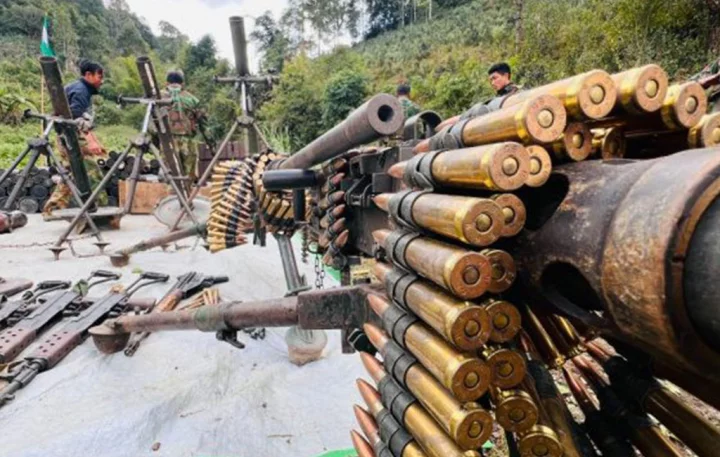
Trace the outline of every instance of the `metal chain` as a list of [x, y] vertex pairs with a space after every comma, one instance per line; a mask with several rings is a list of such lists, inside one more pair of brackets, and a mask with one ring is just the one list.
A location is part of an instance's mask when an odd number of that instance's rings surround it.
[[320, 255], [316, 254], [314, 262], [315, 278], [315, 288], [319, 290], [324, 288], [324, 279], [326, 274], [321, 262]]
[[309, 229], [307, 225], [304, 225], [301, 230], [301, 241], [302, 239], [301, 248], [301, 260], [303, 264], [308, 264], [309, 258]]

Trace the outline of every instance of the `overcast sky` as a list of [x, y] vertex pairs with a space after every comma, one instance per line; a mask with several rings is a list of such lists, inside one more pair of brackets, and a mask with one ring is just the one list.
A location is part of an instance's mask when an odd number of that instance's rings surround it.
[[[233, 53], [228, 18], [236, 15], [245, 17], [246, 32], [248, 37], [254, 26], [253, 17], [257, 17], [267, 10], [271, 11], [277, 20], [287, 4], [287, 0], [126, 0], [132, 11], [138, 15], [145, 18], [155, 33], [159, 34], [158, 23], [162, 20], [169, 22], [175, 26], [194, 41], [206, 34], [210, 34], [215, 40], [218, 51], [221, 56], [233, 63]], [[257, 54], [254, 44], [249, 42], [249, 56], [252, 68], [257, 68]]]

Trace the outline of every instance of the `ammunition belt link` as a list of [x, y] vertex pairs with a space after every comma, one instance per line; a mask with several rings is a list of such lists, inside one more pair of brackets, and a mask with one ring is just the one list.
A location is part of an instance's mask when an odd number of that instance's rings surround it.
[[408, 270], [412, 270], [407, 264], [405, 258], [406, 249], [410, 242], [420, 237], [419, 233], [410, 232], [402, 230], [397, 230], [392, 232], [391, 232], [387, 239], [387, 245], [386, 254], [389, 261], [396, 265], [401, 266]]

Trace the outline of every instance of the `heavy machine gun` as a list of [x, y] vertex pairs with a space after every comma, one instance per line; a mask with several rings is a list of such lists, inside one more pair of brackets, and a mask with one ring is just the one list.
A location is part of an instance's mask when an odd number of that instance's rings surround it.
[[[612, 75], [597, 69], [497, 103], [486, 115], [441, 125], [438, 117], [427, 113], [404, 124], [398, 103], [388, 95], [377, 95], [333, 129], [288, 158], [275, 159], [254, 175], [253, 191], [243, 197], [241, 212], [285, 208], [325, 262], [341, 270], [343, 287], [250, 304], [228, 303], [220, 308], [164, 314], [162, 322], [138, 315], [106, 323], [102, 337], [111, 339], [139, 329], [196, 329], [211, 331], [261, 325], [345, 329], [344, 341], [369, 354], [381, 353], [382, 361], [363, 355], [363, 362], [378, 386], [358, 384], [369, 411], [356, 407], [356, 415], [377, 455], [413, 455], [472, 456], [491, 433], [493, 419], [506, 430], [510, 448], [527, 457], [596, 455], [595, 448], [616, 449], [619, 456], [635, 445], [645, 456], [681, 455], [648, 415], [665, 399], [673, 412], [659, 419], [700, 456], [711, 456], [720, 432], [700, 415], [659, 394], [655, 377], [671, 380], [715, 407], [720, 406], [720, 348], [717, 338], [720, 201], [720, 156], [712, 135], [720, 132], [720, 116], [706, 114], [706, 99], [696, 83], [669, 85], [663, 70], [651, 65]], [[590, 433], [572, 417], [550, 371], [565, 368], [570, 389], [597, 426]], [[684, 146], [650, 160], [624, 160], [638, 151], [629, 142], [659, 137], [684, 139]], [[653, 395], [654, 401], [628, 402], [632, 383], [636, 398]], [[627, 374], [607, 362], [620, 359]], [[628, 424], [620, 431], [609, 423]]]

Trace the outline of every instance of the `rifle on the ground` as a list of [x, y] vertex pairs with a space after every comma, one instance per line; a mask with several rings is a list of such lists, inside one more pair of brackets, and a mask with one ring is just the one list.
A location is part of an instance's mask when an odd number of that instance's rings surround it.
[[39, 374], [52, 368], [84, 340], [88, 329], [109, 315], [122, 312], [126, 307], [131, 296], [141, 288], [159, 282], [165, 282], [170, 278], [166, 274], [147, 272], [141, 274], [139, 278], [127, 287], [126, 291], [112, 291], [92, 305], [54, 327], [33, 349], [19, 364], [9, 370], [9, 375], [0, 377], [10, 382], [0, 393], [0, 407], [14, 398], [14, 393], [23, 388]]
[[38, 298], [49, 293], [63, 289], [69, 288], [72, 284], [68, 281], [43, 281], [36, 286], [33, 290], [25, 292], [20, 299], [16, 300], [8, 301], [0, 306], [0, 328], [2, 328], [13, 325], [31, 313], [32, 311], [31, 305], [36, 302]]
[[[99, 284], [120, 278], [119, 274], [103, 270], [93, 271], [86, 280], [79, 281], [71, 291], [64, 292], [53, 297], [34, 309], [13, 326], [0, 332], [0, 363], [6, 363], [12, 360], [24, 350], [37, 336], [45, 328], [73, 306], [81, 306], [78, 300], [86, 294], [89, 289]], [[96, 276], [102, 279], [90, 283], [89, 281]]]
[[[177, 282], [157, 304], [149, 313], [157, 313], [171, 311], [176, 307], [181, 300], [188, 298], [203, 290], [216, 284], [223, 283], [228, 281], [228, 277], [224, 276], [205, 276], [196, 272], [190, 272], [179, 277]], [[142, 332], [133, 335], [125, 349], [124, 354], [129, 357], [135, 353], [143, 340], [149, 336], [151, 332]]]

